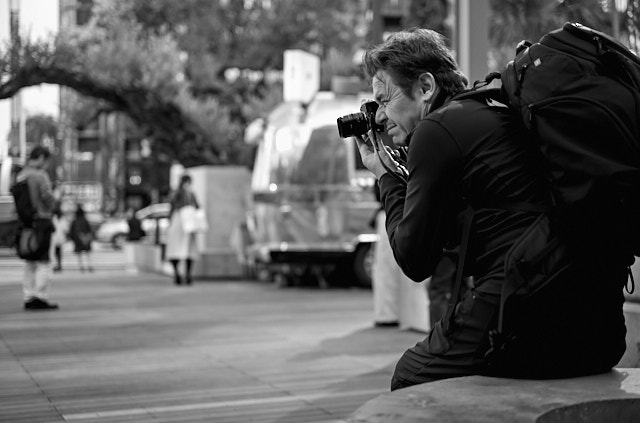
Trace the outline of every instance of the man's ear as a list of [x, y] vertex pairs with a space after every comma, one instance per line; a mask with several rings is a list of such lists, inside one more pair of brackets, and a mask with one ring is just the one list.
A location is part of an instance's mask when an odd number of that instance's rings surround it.
[[435, 79], [430, 72], [423, 72], [419, 77], [418, 83], [422, 94], [423, 100], [427, 101], [431, 99], [435, 93], [436, 89]]

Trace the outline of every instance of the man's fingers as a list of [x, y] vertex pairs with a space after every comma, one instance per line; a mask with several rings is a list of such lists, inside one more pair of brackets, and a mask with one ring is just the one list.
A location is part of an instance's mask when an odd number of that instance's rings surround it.
[[356, 135], [354, 137], [359, 150], [363, 153], [369, 152], [372, 150], [370, 144], [371, 144], [367, 136], [365, 134], [364, 136]]

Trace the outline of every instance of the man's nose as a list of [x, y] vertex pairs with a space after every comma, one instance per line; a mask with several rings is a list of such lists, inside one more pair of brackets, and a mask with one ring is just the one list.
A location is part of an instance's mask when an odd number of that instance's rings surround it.
[[378, 107], [378, 109], [376, 111], [375, 117], [375, 121], [377, 124], [384, 125], [387, 119], [386, 113], [384, 111], [382, 107]]

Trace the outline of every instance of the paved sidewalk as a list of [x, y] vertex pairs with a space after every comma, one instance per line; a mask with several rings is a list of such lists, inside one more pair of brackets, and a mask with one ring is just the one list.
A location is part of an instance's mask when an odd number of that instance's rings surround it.
[[244, 281], [198, 281], [191, 287], [173, 286], [169, 278], [157, 275], [97, 272], [93, 274], [64, 273], [56, 276], [52, 298], [61, 304], [61, 310], [53, 312], [27, 312], [23, 310], [19, 281], [0, 283], [0, 422], [230, 422], [341, 422], [361, 404], [388, 389], [393, 366], [404, 350], [422, 338], [425, 334], [386, 328], [373, 329], [371, 291], [358, 289], [277, 288], [268, 283]]

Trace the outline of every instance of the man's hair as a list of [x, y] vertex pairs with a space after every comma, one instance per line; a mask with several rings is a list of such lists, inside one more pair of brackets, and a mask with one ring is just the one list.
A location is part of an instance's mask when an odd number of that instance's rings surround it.
[[192, 179], [190, 175], [185, 175], [187, 174], [183, 175], [182, 175], [180, 180], [179, 187], [181, 190], [185, 183], [191, 183], [192, 181]]
[[29, 157], [29, 159], [33, 160], [37, 160], [41, 157], [45, 157], [43, 158], [47, 159], [52, 156], [51, 155], [50, 151], [45, 147], [38, 145], [31, 150]]
[[435, 31], [421, 28], [412, 28], [407, 30], [394, 33], [384, 42], [370, 48], [364, 53], [363, 62], [364, 71], [369, 80], [373, 79], [377, 72], [382, 70], [388, 73], [392, 80], [402, 91], [405, 95], [412, 97], [412, 88], [422, 73], [429, 72], [434, 76], [437, 86], [447, 95], [452, 95], [466, 88], [468, 80], [459, 69], [457, 64], [445, 42], [443, 36]]

